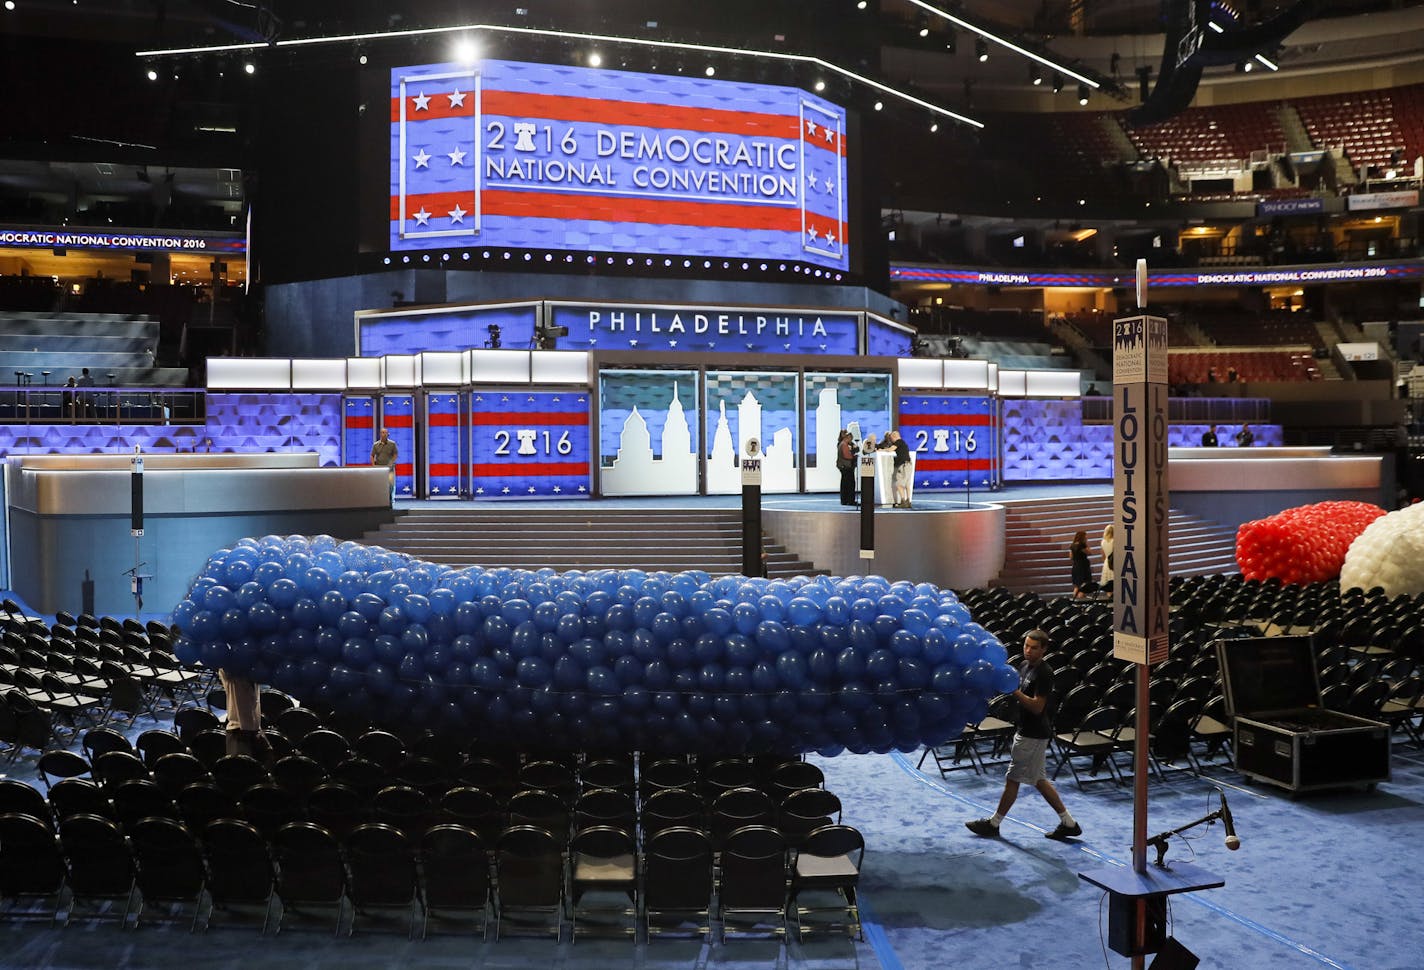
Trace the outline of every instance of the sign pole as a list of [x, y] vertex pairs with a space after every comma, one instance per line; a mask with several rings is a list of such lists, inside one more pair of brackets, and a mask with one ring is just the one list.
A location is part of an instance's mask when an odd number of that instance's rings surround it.
[[[1115, 560], [1113, 656], [1133, 662], [1137, 666], [1134, 748], [1133, 872], [1146, 873], [1150, 721], [1149, 677], [1151, 665], [1166, 660], [1168, 649], [1168, 521], [1169, 497], [1167, 482], [1168, 407], [1168, 344], [1166, 319], [1146, 314], [1146, 263], [1137, 261], [1137, 301], [1140, 314], [1114, 320], [1114, 556]], [[1133, 968], [1143, 968], [1148, 945], [1148, 904], [1146, 899], [1135, 900], [1132, 949]]]
[[870, 450], [862, 453], [859, 457], [860, 489], [860, 526], [859, 557], [864, 560], [873, 560], [875, 556], [875, 537], [874, 520], [876, 500], [876, 451]]
[[743, 574], [750, 577], [764, 576], [761, 518], [761, 474], [762, 454], [758, 438], [749, 438], [746, 444], [745, 452], [741, 460], [742, 490], [743, 561], [742, 568]]

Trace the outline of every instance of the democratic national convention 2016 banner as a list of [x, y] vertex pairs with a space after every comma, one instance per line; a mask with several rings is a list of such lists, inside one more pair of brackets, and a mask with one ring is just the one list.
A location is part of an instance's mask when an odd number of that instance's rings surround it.
[[389, 219], [391, 250], [479, 246], [800, 261], [843, 270], [848, 268], [846, 134], [845, 109], [793, 87], [492, 60], [472, 66], [437, 64], [395, 68], [391, 74]]

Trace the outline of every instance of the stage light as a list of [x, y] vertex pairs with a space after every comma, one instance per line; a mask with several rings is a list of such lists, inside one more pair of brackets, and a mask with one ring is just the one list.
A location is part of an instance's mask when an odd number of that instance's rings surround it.
[[1253, 69], [1253, 62], [1248, 60], [1243, 62], [1238, 62], [1237, 66], [1237, 70], [1242, 73], [1250, 73]]
[[532, 261], [532, 254], [527, 252], [523, 254], [524, 261]]
[[421, 257], [423, 262], [430, 262], [430, 254], [425, 254]]
[[928, 18], [923, 14], [918, 17], [918, 36], [923, 39], [929, 37], [930, 29]]
[[449, 253], [445, 253], [441, 255], [441, 261], [447, 261], [451, 258]]
[[599, 67], [602, 63], [602, 58], [600, 52], [595, 51], [590, 53], [587, 59], [588, 65], [592, 67]]
[[462, 260], [467, 261], [471, 258], [469, 252], [464, 252], [462, 255]]
[[16, 5], [14, 0], [5, 0], [4, 6], [7, 11], [12, 11], [16, 9]]
[[383, 258], [383, 265], [390, 265], [392, 259], [388, 256]]
[[932, 134], [938, 131], [938, 125], [937, 121], [932, 121], [929, 129]]
[[875, 111], [879, 111], [883, 110], [883, 102], [877, 100], [874, 103], [873, 107]]
[[[857, 9], [862, 11], [866, 9], [868, 5], [867, 0], [858, 0], [856, 5]], [[13, 5], [11, 3], [11, 8]]]
[[1064, 84], [1063, 78], [1059, 75], [1055, 73], [1052, 82], [1052, 90], [1055, 95], [1062, 91]]
[[410, 261], [410, 255], [406, 255], [402, 257], [402, 262], [408, 264]]
[[975, 48], [977, 60], [982, 63], [987, 61], [989, 57], [988, 47], [986, 41], [982, 39], [978, 39], [975, 43]]
[[243, 68], [244, 72], [249, 75], [255, 74], [255, 65], [251, 62], [245, 62]]
[[553, 254], [547, 252], [544, 257], [546, 262], [552, 262], [553, 258]]
[[1030, 70], [1031, 82], [1034, 86], [1041, 86], [1044, 79], [1043, 70], [1041, 66], [1033, 63]]
[[708, 65], [705, 70], [705, 76], [710, 77], [708, 78], [715, 76], [716, 72], [715, 67], [711, 65]]
[[1262, 54], [1258, 53], [1254, 55], [1255, 59], [1268, 69], [1272, 71], [1277, 71], [1279, 70], [1278, 66]]
[[461, 37], [456, 42], [453, 49], [455, 61], [465, 66], [473, 66], [478, 59], [478, 50], [473, 40], [468, 37]]
[[490, 324], [486, 326], [488, 337], [485, 345], [491, 349], [498, 349], [501, 347], [502, 335], [502, 331], [499, 325], [495, 324]]
[[1224, 28], [1214, 21], [1209, 21], [1208, 26], [1211, 30], [1219, 34], [1224, 33]]
[[153, 69], [149, 69], [146, 74], [148, 80], [152, 81], [156, 81], [158, 78], [158, 73]]
[[1082, 106], [1087, 105], [1089, 100], [1089, 90], [1087, 86], [1080, 83], [1078, 91], [1078, 103]]
[[364, 52], [358, 55], [358, 64], [365, 66], [368, 62], [368, 55]]
[[817, 92], [823, 92], [826, 86], [825, 81], [821, 79], [817, 79], [814, 85], [814, 90]]

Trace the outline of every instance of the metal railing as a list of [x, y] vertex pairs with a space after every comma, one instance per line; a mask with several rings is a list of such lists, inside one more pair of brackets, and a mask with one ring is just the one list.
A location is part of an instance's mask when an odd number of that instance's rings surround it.
[[206, 419], [206, 391], [199, 389], [133, 388], [123, 387], [11, 386], [0, 386], [0, 424], [19, 425], [157, 425], [204, 424]]

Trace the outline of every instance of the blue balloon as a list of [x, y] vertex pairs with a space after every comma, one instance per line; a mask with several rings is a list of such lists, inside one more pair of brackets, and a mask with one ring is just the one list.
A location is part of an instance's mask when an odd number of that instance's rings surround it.
[[981, 658], [982, 650], [979, 640], [971, 633], [963, 632], [951, 642], [951, 653], [953, 661], [961, 667], [966, 669]]
[[755, 638], [758, 644], [766, 651], [773, 653], [779, 653], [787, 648], [789, 641], [786, 629], [781, 623], [774, 620], [766, 620], [757, 625], [755, 632]]
[[901, 629], [894, 632], [891, 636], [889, 645], [892, 652], [897, 656], [903, 658], [914, 658], [922, 655], [922, 643], [919, 636], [907, 629]]
[[1010, 693], [1019, 688], [1020, 676], [1017, 670], [1006, 664], [1002, 664], [996, 668], [993, 684], [995, 690], [1000, 693]]
[[818, 623], [822, 617], [822, 609], [809, 597], [799, 596], [791, 599], [787, 606], [787, 615], [793, 624], [804, 627]]

